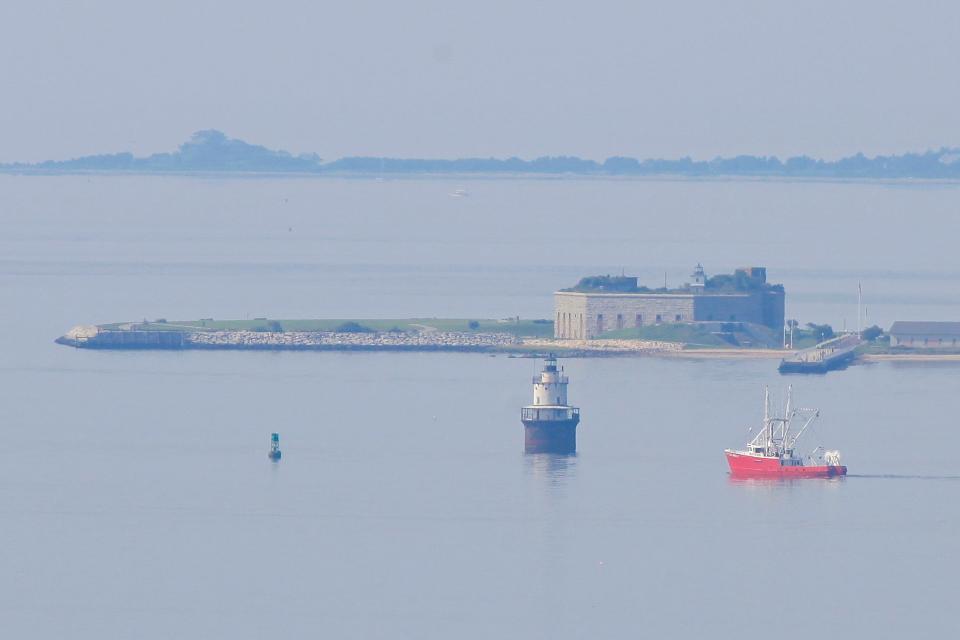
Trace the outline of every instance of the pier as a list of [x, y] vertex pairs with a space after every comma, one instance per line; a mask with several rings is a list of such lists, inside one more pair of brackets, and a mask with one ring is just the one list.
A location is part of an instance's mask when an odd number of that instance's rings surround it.
[[852, 362], [856, 355], [856, 349], [863, 343], [859, 336], [854, 334], [839, 337], [819, 344], [813, 347], [799, 351], [793, 355], [782, 360], [778, 369], [780, 373], [826, 373], [830, 371], [844, 368]]

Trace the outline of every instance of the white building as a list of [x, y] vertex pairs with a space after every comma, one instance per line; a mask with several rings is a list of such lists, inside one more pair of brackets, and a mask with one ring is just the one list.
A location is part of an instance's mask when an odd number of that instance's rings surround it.
[[898, 321], [893, 323], [889, 333], [891, 347], [901, 347], [923, 349], [955, 349], [960, 348], [960, 322], [930, 322]]

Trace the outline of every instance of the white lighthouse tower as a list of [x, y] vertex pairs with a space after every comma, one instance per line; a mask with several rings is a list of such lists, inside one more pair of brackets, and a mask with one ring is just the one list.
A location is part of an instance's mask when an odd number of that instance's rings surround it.
[[525, 427], [525, 449], [527, 453], [572, 453], [576, 451], [576, 428], [579, 422], [579, 408], [568, 405], [567, 396], [568, 379], [557, 366], [557, 358], [551, 354], [546, 360], [542, 372], [533, 378], [533, 404], [522, 408], [521, 419]]
[[694, 269], [689, 287], [694, 293], [703, 293], [706, 285], [706, 276], [702, 264], [698, 263]]

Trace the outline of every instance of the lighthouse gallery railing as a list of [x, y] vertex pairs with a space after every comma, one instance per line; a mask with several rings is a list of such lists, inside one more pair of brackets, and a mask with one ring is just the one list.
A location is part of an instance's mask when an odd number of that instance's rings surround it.
[[[544, 411], [544, 417], [548, 416], [552, 420], [563, 419], [570, 420], [579, 416], [579, 408], [573, 407], [552, 407], [546, 405], [542, 407], [525, 407], [521, 409], [521, 420], [537, 420], [541, 419], [541, 411]], [[561, 412], [565, 412], [566, 416], [558, 415]]]

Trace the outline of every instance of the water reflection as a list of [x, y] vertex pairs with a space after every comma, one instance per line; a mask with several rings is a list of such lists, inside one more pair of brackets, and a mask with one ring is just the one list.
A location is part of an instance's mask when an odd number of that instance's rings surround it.
[[728, 474], [727, 479], [728, 485], [746, 487], [752, 490], [765, 491], [772, 491], [780, 489], [790, 489], [801, 486], [812, 485], [839, 486], [844, 480], [846, 476], [835, 476], [826, 478], [750, 478], [738, 477]]
[[524, 458], [526, 471], [530, 476], [543, 481], [552, 486], [563, 486], [567, 480], [574, 477], [576, 472], [577, 453], [525, 453]]

